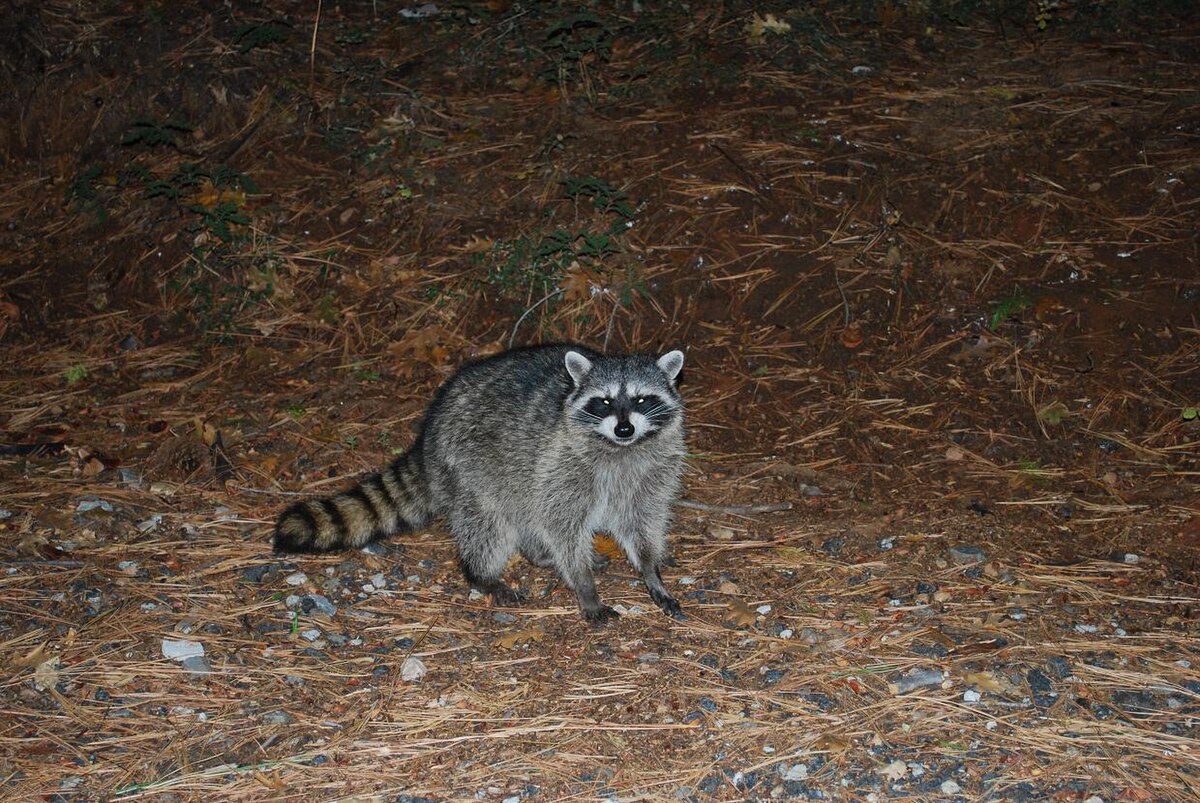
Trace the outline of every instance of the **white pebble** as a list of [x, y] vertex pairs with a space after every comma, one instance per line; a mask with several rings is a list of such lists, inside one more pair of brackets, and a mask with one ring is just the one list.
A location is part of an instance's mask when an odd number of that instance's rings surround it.
[[302, 572], [296, 572], [284, 578], [286, 583], [291, 586], [299, 586], [305, 583], [308, 579], [307, 575]]
[[940, 789], [943, 794], [950, 795], [955, 795], [962, 791], [959, 784], [952, 780], [947, 780], [940, 785]]
[[161, 644], [161, 650], [164, 658], [181, 661], [190, 657], [204, 656], [205, 652], [203, 644], [199, 642], [187, 640], [164, 638]]
[[981, 694], [978, 690], [968, 689], [963, 693], [963, 701], [969, 703], [975, 703], [981, 701]]
[[402, 679], [407, 682], [414, 682], [423, 678], [427, 673], [427, 667], [419, 658], [412, 656], [406, 658], [402, 666], [401, 673]]

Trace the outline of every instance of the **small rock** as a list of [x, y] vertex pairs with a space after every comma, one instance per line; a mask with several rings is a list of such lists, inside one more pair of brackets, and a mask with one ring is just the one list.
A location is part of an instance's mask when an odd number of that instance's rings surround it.
[[790, 639], [793, 635], [793, 630], [789, 628], [783, 628], [778, 633], [779, 637], [785, 639]]
[[710, 712], [715, 712], [718, 708], [717, 704], [710, 697], [704, 696], [699, 699], [698, 704], [701, 709]]
[[401, 676], [404, 681], [409, 682], [415, 682], [421, 680], [427, 673], [427, 667], [420, 659], [414, 656], [410, 656], [404, 660], [401, 670]]
[[387, 581], [385, 576], [381, 573], [377, 573], [371, 577], [371, 583], [377, 590], [381, 590], [387, 588]]
[[963, 695], [963, 701], [967, 703], [976, 703], [980, 701], [982, 697], [981, 693], [979, 691], [972, 689], [967, 689]]
[[271, 563], [248, 567], [241, 571], [242, 578], [260, 584], [266, 575], [281, 568], [281, 563]]
[[1097, 633], [1099, 629], [1098, 626], [1091, 624], [1078, 624], [1073, 627], [1074, 631], [1083, 634], [1092, 634]]
[[756, 610], [758, 614], [763, 615], [769, 614], [772, 610], [772, 606], [768, 604], [757, 606]]
[[161, 514], [155, 514], [147, 518], [136, 523], [136, 529], [143, 534], [152, 532], [160, 525], [163, 518]]
[[896, 540], [892, 537], [888, 537], [880, 540], [879, 545], [879, 549], [883, 551], [888, 551], [893, 549], [895, 544], [894, 541]]
[[972, 545], [955, 545], [950, 547], [949, 554], [952, 561], [957, 564], [962, 565], [981, 563], [987, 560], [986, 552], [982, 548]]
[[1053, 656], [1047, 659], [1047, 666], [1057, 679], [1062, 680], [1067, 678], [1073, 673], [1069, 662], [1064, 656]]
[[117, 473], [118, 477], [118, 483], [129, 487], [138, 488], [142, 487], [143, 481], [142, 476], [132, 469], [124, 468], [119, 468]]
[[867, 65], [857, 65], [851, 68], [852, 74], [860, 77], [869, 75], [874, 72], [874, 68]]
[[286, 725], [294, 723], [294, 719], [287, 711], [274, 711], [266, 713], [262, 716], [261, 721], [267, 725]]
[[130, 575], [135, 575], [139, 567], [138, 561], [128, 560], [123, 560], [118, 563], [118, 569], [124, 573]]
[[921, 688], [940, 687], [946, 677], [941, 670], [933, 669], [915, 668], [897, 677], [894, 681], [888, 682], [891, 693], [895, 695], [907, 693]]
[[783, 781], [801, 781], [807, 779], [809, 772], [808, 767], [804, 764], [795, 764], [787, 768], [783, 775]]
[[649, 664], [660, 662], [661, 658], [659, 654], [655, 652], [648, 652], [641, 654], [638, 658], [639, 662]]
[[313, 642], [320, 638], [322, 632], [318, 629], [313, 628], [304, 630], [300, 633], [301, 637], [308, 641]]
[[939, 787], [942, 793], [948, 795], [955, 795], [961, 793], [961, 786], [952, 780], [946, 780]]
[[203, 644], [199, 642], [187, 640], [164, 638], [161, 644], [161, 649], [163, 657], [174, 660], [181, 661], [190, 657], [203, 656], [205, 652]]
[[113, 506], [108, 501], [92, 497], [84, 499], [79, 502], [76, 508], [76, 512], [81, 513], [91, 512], [98, 509], [104, 512], [113, 513]]
[[284, 578], [286, 583], [291, 586], [300, 586], [309, 580], [306, 574], [302, 572], [296, 572]]
[[203, 655], [193, 655], [183, 659], [181, 663], [182, 668], [189, 672], [192, 679], [197, 679], [212, 673], [213, 671], [211, 666]]
[[307, 594], [299, 599], [301, 610], [306, 614], [315, 609], [320, 613], [330, 617], [334, 616], [337, 611], [337, 607], [329, 599], [322, 595], [318, 594]]
[[1049, 678], [1040, 668], [1034, 667], [1027, 672], [1026, 676], [1035, 704], [1041, 707], [1049, 707], [1057, 701], [1059, 695], [1054, 690], [1053, 684]]

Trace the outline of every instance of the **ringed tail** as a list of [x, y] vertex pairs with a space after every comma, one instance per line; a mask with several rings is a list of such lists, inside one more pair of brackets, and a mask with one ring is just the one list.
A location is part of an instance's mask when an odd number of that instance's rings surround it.
[[272, 541], [275, 552], [320, 553], [338, 550], [360, 548], [380, 537], [399, 531], [409, 531], [420, 527], [431, 515], [431, 502], [421, 452], [418, 446], [400, 456], [381, 472], [368, 475], [352, 488], [328, 497], [300, 501], [287, 508], [277, 519]]

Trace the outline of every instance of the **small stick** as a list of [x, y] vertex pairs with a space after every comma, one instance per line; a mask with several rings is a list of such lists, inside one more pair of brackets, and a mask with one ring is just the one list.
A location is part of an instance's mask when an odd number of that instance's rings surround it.
[[519, 327], [526, 317], [544, 303], [552, 298], [565, 292], [561, 287], [548, 293], [531, 307], [526, 310], [518, 319], [513, 328], [509, 338], [508, 347], [512, 347]]
[[793, 504], [789, 502], [743, 505], [731, 505], [725, 506], [708, 504], [684, 499], [676, 502], [678, 506], [691, 509], [709, 512], [717, 512], [738, 515], [745, 515], [774, 512], [789, 510], [793, 508]]

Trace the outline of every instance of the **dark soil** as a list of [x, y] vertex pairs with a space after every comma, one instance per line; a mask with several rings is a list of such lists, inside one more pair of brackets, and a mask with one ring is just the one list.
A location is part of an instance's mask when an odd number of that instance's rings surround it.
[[[1188, 4], [1076, 3], [511, 3], [112, 3], [14, 2], [0, 17], [0, 347], [0, 780], [11, 799], [475, 799], [1194, 800], [1200, 793], [1200, 640], [1195, 626], [1200, 572], [1200, 26]], [[532, 601], [508, 610], [469, 593], [444, 530], [389, 540], [370, 552], [303, 560], [270, 555], [269, 523], [296, 496], [330, 492], [404, 448], [435, 387], [464, 360], [516, 344], [562, 340], [615, 350], [685, 349], [691, 457], [671, 577], [689, 620], [661, 617], [623, 560], [606, 570], [600, 594], [626, 614], [605, 630], [589, 630], [549, 573], [520, 563], [510, 570]], [[203, 644], [203, 656], [163, 657], [175, 641]], [[792, 508], [761, 513], [731, 506], [786, 503]]]

